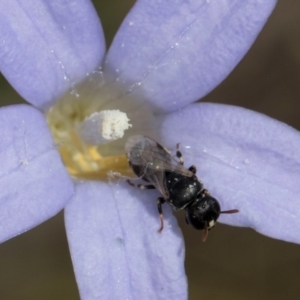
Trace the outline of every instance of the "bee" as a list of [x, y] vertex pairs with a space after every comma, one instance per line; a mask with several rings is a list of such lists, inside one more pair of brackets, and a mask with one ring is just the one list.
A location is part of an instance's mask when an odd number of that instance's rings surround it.
[[126, 143], [125, 148], [129, 164], [136, 176], [149, 184], [136, 184], [129, 180], [126, 181], [131, 185], [143, 189], [157, 189], [161, 195], [157, 200], [157, 204], [160, 220], [160, 227], [158, 231], [161, 233], [164, 227], [164, 222], [162, 204], [168, 202], [175, 211], [184, 209], [186, 213], [185, 216], [186, 223], [199, 230], [203, 230], [202, 239], [203, 243], [207, 239], [208, 233], [215, 225], [218, 218], [221, 213], [229, 214], [239, 212], [236, 209], [221, 211], [219, 202], [214, 198], [210, 194], [196, 176], [196, 167], [193, 165], [187, 169], [184, 166], [184, 160], [178, 143], [176, 149], [176, 160], [167, 149], [152, 139], [148, 137], [140, 135], [134, 135], [129, 138]]

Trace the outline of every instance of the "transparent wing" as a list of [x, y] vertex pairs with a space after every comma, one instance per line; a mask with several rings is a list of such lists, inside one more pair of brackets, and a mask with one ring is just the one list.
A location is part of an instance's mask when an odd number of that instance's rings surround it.
[[125, 148], [126, 153], [129, 160], [133, 165], [139, 166], [141, 172], [141, 176], [146, 179], [154, 185], [161, 193], [161, 194], [167, 198], [167, 192], [164, 186], [164, 180], [165, 172], [168, 171], [178, 173], [183, 175], [189, 177], [193, 176], [193, 173], [180, 164], [164, 147], [152, 139], [141, 135], [136, 135], [129, 138], [126, 143]]

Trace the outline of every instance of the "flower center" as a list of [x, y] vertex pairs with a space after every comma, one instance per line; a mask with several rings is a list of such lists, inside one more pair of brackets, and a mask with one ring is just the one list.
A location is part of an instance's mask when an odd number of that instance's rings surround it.
[[86, 78], [86, 80], [74, 88], [60, 99], [48, 110], [46, 115], [48, 124], [63, 161], [70, 175], [77, 178], [92, 180], [106, 180], [109, 171], [114, 171], [126, 176], [133, 177], [133, 173], [129, 167], [126, 155], [124, 151], [124, 145], [128, 136], [135, 134], [143, 134], [146, 128], [150, 129], [153, 122], [153, 115], [150, 108], [132, 98], [117, 85], [117, 80], [109, 83], [105, 81], [101, 72], [95, 72]]

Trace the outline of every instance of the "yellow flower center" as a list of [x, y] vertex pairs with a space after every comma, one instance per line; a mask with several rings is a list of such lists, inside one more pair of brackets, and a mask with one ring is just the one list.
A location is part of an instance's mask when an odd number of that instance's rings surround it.
[[[78, 178], [90, 180], [107, 180], [109, 171], [114, 171], [126, 176], [135, 177], [129, 167], [126, 155], [124, 151], [124, 145], [128, 136], [142, 132], [145, 127], [150, 126], [152, 116], [148, 108], [143, 109], [140, 102], [129, 98], [127, 93], [117, 87], [116, 82], [106, 83], [103, 78], [103, 74], [96, 72], [91, 75], [83, 82], [70, 92], [66, 94], [60, 99], [47, 111], [46, 118], [54, 139], [62, 158], [62, 160], [71, 176]], [[111, 142], [106, 144], [95, 145], [88, 143], [83, 139], [79, 129], [84, 122], [91, 116], [104, 111], [119, 110], [127, 115], [133, 127], [128, 129], [123, 138]]]

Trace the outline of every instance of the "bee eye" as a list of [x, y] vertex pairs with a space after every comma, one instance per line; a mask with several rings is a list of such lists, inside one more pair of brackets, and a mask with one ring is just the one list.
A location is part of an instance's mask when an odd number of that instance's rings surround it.
[[207, 201], [206, 201], [202, 203], [199, 203], [197, 207], [195, 208], [198, 212], [202, 212], [208, 209], [209, 209], [209, 203], [208, 205]]

